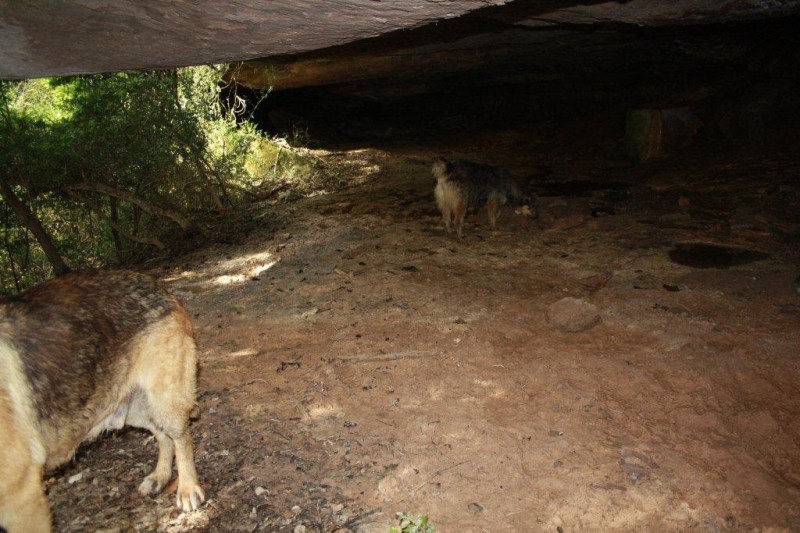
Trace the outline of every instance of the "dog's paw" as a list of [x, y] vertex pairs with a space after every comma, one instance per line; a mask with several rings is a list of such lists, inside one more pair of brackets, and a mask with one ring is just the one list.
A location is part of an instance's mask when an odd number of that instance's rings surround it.
[[137, 489], [139, 493], [144, 496], [148, 496], [157, 494], [161, 492], [169, 480], [162, 479], [153, 473], [144, 478], [144, 479]]
[[199, 508], [205, 500], [205, 493], [198, 483], [187, 486], [179, 486], [177, 493], [177, 499], [176, 506], [181, 510], [186, 512], [193, 511]]

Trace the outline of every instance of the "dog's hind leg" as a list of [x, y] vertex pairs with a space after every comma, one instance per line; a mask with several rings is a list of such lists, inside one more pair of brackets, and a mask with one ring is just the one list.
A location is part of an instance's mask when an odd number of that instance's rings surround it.
[[157, 443], [159, 450], [158, 458], [156, 466], [150, 474], [146, 476], [139, 486], [138, 491], [144, 496], [157, 494], [161, 492], [171, 479], [173, 460], [175, 453], [174, 441], [154, 420], [151, 397], [144, 391], [138, 389], [130, 396], [130, 403], [125, 422], [128, 425], [148, 430], [153, 434]]
[[456, 207], [454, 211], [454, 222], [457, 235], [459, 239], [462, 239], [462, 235], [463, 225], [465, 217], [467, 210], [467, 205], [464, 203], [459, 203]]
[[173, 454], [176, 460], [178, 472], [177, 508], [187, 511], [198, 509], [205, 499], [205, 494], [199, 483], [194, 461], [191, 433], [189, 429], [189, 416], [195, 405], [196, 359], [196, 349], [191, 334], [191, 327], [186, 312], [182, 308], [153, 327], [142, 339], [138, 347], [140, 351], [139, 366], [141, 370], [136, 373], [138, 386], [144, 394], [141, 402], [136, 401], [136, 414], [132, 403], [128, 419], [130, 424], [145, 427], [153, 432], [159, 444], [159, 458], [155, 470], [140, 484], [140, 490], [153, 490], [168, 481], [171, 474]]
[[[169, 405], [169, 400], [165, 401], [156, 394], [148, 401], [160, 405], [154, 408], [152, 404], [147, 407], [150, 413], [146, 414], [142, 411], [136, 416], [129, 416], [128, 423], [133, 426], [147, 429], [152, 432], [159, 446], [159, 454], [156, 467], [141, 483], [138, 490], [143, 495], [158, 494], [168, 483], [172, 474], [173, 457], [176, 458], [178, 474], [177, 507], [182, 510], [189, 511], [199, 508], [205, 499], [205, 494], [199, 483], [194, 461], [191, 433], [187, 422], [181, 423], [169, 413], [162, 413], [163, 406]], [[164, 429], [158, 429], [163, 423]]]
[[177, 505], [180, 509], [188, 511], [199, 508], [205, 499], [205, 495], [203, 490], [199, 484], [195, 466], [191, 432], [186, 428], [182, 435], [173, 437], [175, 444], [175, 452], [179, 478], [178, 477]]
[[493, 191], [489, 195], [486, 203], [486, 207], [489, 221], [492, 230], [497, 230], [497, 220], [501, 206], [506, 205], [507, 199], [505, 195]]
[[[148, 428], [153, 434], [159, 447], [159, 454], [156, 466], [150, 474], [146, 476], [137, 489], [143, 495], [150, 495], [157, 494], [162, 491], [169, 481], [172, 475], [173, 458], [175, 453], [175, 448], [173, 440], [165, 433], [151, 424]], [[130, 424], [135, 426], [142, 427], [138, 424]]]
[[489, 223], [492, 230], [497, 230], [497, 217], [499, 212], [500, 206], [495, 199], [489, 199], [486, 205]]

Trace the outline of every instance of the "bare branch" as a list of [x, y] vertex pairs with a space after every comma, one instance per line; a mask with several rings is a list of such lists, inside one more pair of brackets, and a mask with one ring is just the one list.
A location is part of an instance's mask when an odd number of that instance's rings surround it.
[[74, 191], [78, 190], [98, 192], [129, 202], [149, 213], [167, 218], [173, 221], [177, 224], [186, 232], [199, 231], [199, 228], [190, 220], [176, 210], [160, 206], [152, 203], [128, 191], [124, 190], [102, 183], [97, 183], [83, 182], [65, 186], [64, 191], [70, 190]]
[[123, 237], [131, 241], [153, 246], [161, 250], [165, 250], [167, 246], [157, 239], [146, 238], [133, 235], [127, 232], [109, 216], [105, 214], [101, 206], [88, 198], [82, 196], [76, 192], [65, 188], [64, 192], [74, 199], [86, 205], [96, 214], [107, 223]]

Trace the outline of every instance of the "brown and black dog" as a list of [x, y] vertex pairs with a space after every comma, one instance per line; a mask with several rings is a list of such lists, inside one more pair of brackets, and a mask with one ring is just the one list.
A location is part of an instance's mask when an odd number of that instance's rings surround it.
[[191, 434], [188, 427], [190, 413], [195, 407], [197, 359], [190, 318], [180, 301], [148, 276], [132, 272], [119, 271], [69, 274], [43, 283], [19, 295], [0, 300], [0, 527], [11, 533], [51, 531], [50, 509], [43, 489], [43, 472], [69, 461], [81, 443], [95, 439], [101, 432], [129, 425], [152, 431], [160, 448], [156, 467], [139, 485], [140, 494], [158, 494], [170, 480], [174, 455], [178, 472], [177, 506], [184, 511], [197, 509], [206, 498], [196, 475]]
[[499, 208], [508, 203], [519, 203], [527, 200], [522, 188], [511, 176], [506, 169], [462, 160], [453, 162], [438, 156], [432, 166], [432, 172], [436, 180], [434, 194], [448, 234], [454, 225], [458, 238], [462, 238], [463, 222], [468, 208], [486, 206], [490, 225], [495, 230]]

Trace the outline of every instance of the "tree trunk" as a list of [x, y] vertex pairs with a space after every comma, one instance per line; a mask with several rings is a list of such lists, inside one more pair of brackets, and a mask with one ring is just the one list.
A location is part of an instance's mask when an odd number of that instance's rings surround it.
[[21, 292], [20, 280], [16, 270], [16, 267], [9, 239], [9, 224], [7, 220], [4, 220], [4, 241], [6, 252], [8, 256], [9, 265], [13, 279], [15, 288], [17, 293]]
[[139, 234], [140, 224], [142, 215], [142, 211], [139, 207], [134, 205], [132, 215], [132, 235], [138, 236]]
[[39, 220], [29, 207], [18, 198], [11, 187], [5, 179], [0, 178], [0, 194], [14, 212], [22, 224], [31, 231], [39, 243], [52, 267], [57, 275], [61, 275], [70, 272], [70, 268], [66, 264], [60, 255], [50, 236], [44, 228]]
[[119, 227], [118, 204], [118, 199], [114, 197], [109, 197], [110, 220], [110, 224], [112, 236], [114, 242], [115, 252], [117, 258], [117, 262], [121, 261], [123, 253], [123, 250], [119, 232], [117, 227]]

